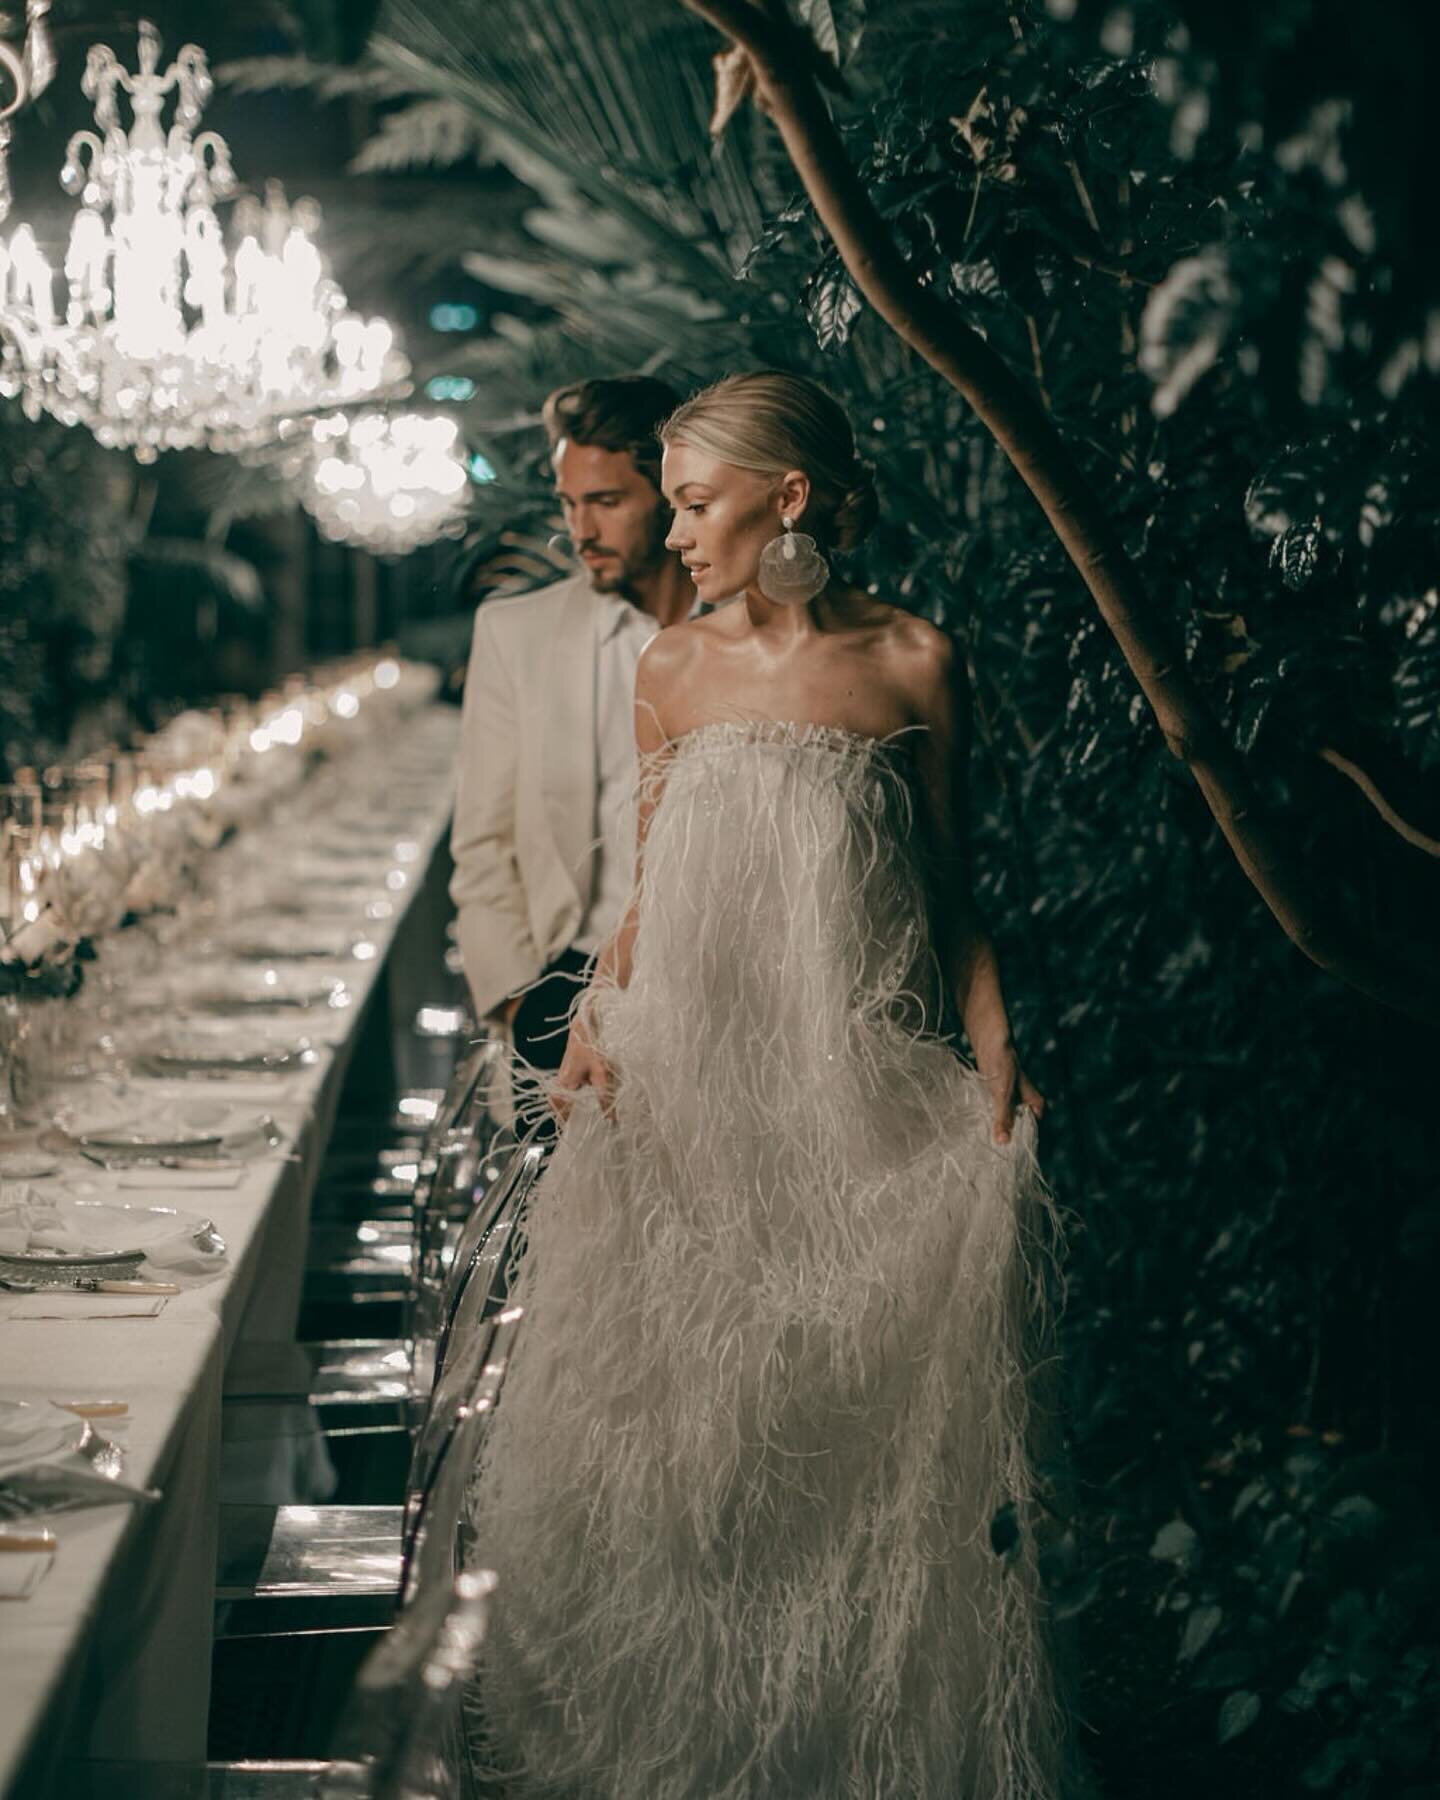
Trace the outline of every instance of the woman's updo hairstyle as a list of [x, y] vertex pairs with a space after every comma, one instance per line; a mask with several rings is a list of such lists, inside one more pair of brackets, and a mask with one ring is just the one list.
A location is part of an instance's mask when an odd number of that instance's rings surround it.
[[859, 543], [875, 523], [879, 509], [872, 467], [857, 454], [851, 424], [838, 402], [814, 381], [784, 372], [765, 370], [724, 378], [687, 399], [659, 428], [662, 444], [687, 446], [735, 467], [777, 478], [796, 468], [809, 476], [812, 494], [800, 525], [824, 546], [844, 553]]

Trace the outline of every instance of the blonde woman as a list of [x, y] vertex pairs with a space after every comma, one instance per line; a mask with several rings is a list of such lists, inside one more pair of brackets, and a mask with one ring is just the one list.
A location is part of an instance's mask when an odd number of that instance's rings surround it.
[[567, 1123], [534, 1204], [519, 1291], [528, 1322], [474, 1493], [477, 1553], [502, 1576], [481, 1696], [488, 1750], [512, 1793], [658, 1800], [1052, 1800], [1075, 1791], [1036, 1555], [1042, 1500], [1036, 1382], [1059, 1228], [1035, 1158], [1042, 1099], [1016, 1060], [994, 948], [973, 902], [964, 833], [967, 704], [958, 657], [942, 632], [838, 578], [833, 563], [873, 522], [876, 493], [841, 408], [808, 380], [767, 371], [724, 380], [683, 404], [661, 430], [670, 537], [704, 599], [738, 598], [656, 637], [638, 664], [635, 721], [641, 764], [636, 891], [583, 996], [550, 1101]]

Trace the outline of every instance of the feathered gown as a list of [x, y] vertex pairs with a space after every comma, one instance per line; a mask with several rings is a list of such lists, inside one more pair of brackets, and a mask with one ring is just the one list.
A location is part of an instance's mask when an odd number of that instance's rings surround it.
[[1049, 1800], [1064, 1792], [1064, 1709], [1057, 1698], [1036, 1561], [1036, 1366], [1059, 1249], [1057, 1217], [1036, 1165], [1034, 1119], [1023, 1111], [1008, 1147], [991, 1143], [989, 1095], [978, 1075], [937, 1032], [939, 977], [928, 929], [913, 763], [906, 744], [831, 727], [753, 721], [707, 725], [673, 740], [649, 830], [631, 982], [591, 993], [592, 1028], [617, 1077], [613, 1123], [589, 1094], [578, 1103], [534, 1198], [516, 1299], [528, 1312], [471, 1499], [475, 1557], [501, 1575], [479, 1692], [486, 1755], [512, 1795], [643, 1800]]

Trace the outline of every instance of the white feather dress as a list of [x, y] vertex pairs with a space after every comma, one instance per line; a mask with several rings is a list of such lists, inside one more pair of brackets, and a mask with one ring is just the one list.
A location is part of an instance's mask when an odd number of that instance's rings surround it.
[[478, 1697], [483, 1752], [512, 1795], [627, 1800], [1053, 1800], [1065, 1792], [1066, 1733], [1037, 1568], [1036, 1371], [1046, 1343], [1061, 1232], [1036, 1162], [1034, 1117], [1022, 1110], [1009, 1146], [995, 1147], [982, 1078], [937, 1031], [939, 977], [928, 926], [913, 763], [905, 743], [824, 726], [751, 721], [706, 725], [672, 741], [648, 834], [631, 981], [590, 994], [592, 1028], [617, 1077], [613, 1122], [589, 1094], [578, 1103], [535, 1195], [516, 1294], [528, 1315], [471, 1498], [476, 1558], [501, 1576]]

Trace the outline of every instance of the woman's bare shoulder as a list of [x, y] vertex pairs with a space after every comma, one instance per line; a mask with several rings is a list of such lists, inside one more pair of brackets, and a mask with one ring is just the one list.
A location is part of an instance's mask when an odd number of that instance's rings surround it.
[[679, 621], [659, 631], [652, 637], [642, 653], [642, 664], [653, 674], [669, 677], [704, 659], [706, 655], [719, 641], [736, 636], [733, 620], [724, 620], [721, 610], [709, 614]]
[[935, 726], [953, 716], [965, 674], [965, 661], [954, 638], [935, 624], [903, 608], [874, 598], [869, 628], [873, 634], [867, 654], [884, 669], [886, 681], [907, 712], [917, 722]]
[[667, 676], [684, 667], [699, 649], [694, 629], [701, 621], [684, 620], [659, 630], [652, 636], [642, 650], [637, 668], [652, 677]]
[[900, 606], [868, 594], [862, 594], [857, 597], [858, 602], [856, 623], [863, 629], [874, 633], [886, 650], [914, 663], [939, 668], [948, 666], [955, 653], [955, 644], [949, 634], [928, 620]]

